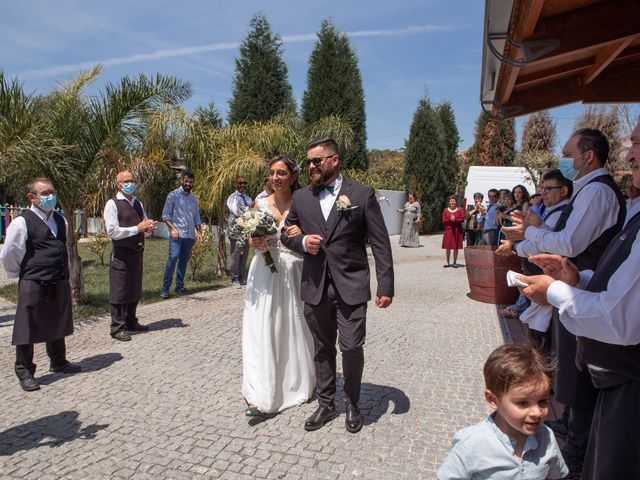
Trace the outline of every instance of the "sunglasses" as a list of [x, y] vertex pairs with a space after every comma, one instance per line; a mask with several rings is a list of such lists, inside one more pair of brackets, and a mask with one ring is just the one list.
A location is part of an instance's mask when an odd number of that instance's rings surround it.
[[248, 185], [248, 182], [237, 182], [236, 185], [240, 186], [244, 186]]
[[308, 167], [312, 164], [316, 167], [320, 166], [323, 161], [324, 160], [328, 158], [335, 156], [333, 155], [334, 154], [322, 157], [307, 158], [305, 159], [305, 163]]

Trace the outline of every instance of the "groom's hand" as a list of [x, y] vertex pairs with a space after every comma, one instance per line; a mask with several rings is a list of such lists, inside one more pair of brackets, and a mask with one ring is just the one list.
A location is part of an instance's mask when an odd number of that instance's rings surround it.
[[315, 234], [311, 234], [304, 237], [305, 245], [307, 253], [314, 255], [317, 255], [320, 249], [320, 246], [323, 240], [322, 236]]
[[387, 308], [392, 302], [392, 297], [386, 296], [376, 296], [375, 299], [375, 305], [379, 308]]

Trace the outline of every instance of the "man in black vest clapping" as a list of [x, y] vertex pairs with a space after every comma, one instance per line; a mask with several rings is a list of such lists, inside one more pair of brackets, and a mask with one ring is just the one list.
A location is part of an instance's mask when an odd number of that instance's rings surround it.
[[131, 341], [130, 331], [148, 331], [148, 326], [140, 324], [136, 316], [137, 305], [142, 293], [143, 256], [145, 235], [149, 235], [155, 230], [157, 222], [147, 218], [142, 204], [134, 195], [137, 188], [134, 176], [130, 171], [119, 172], [116, 178], [118, 191], [115, 197], [111, 199], [106, 203], [103, 216], [107, 233], [113, 244], [109, 275], [110, 284], [111, 336], [115, 339], [121, 341]]
[[82, 368], [66, 360], [65, 337], [73, 333], [72, 305], [66, 242], [66, 223], [63, 217], [54, 210], [57, 202], [55, 190], [50, 180], [36, 177], [27, 187], [27, 197], [32, 206], [8, 226], [5, 244], [0, 257], [9, 278], [19, 277], [18, 300], [12, 342], [16, 347], [16, 357], [15, 370], [24, 391], [40, 390], [40, 386], [34, 376], [36, 366], [33, 362], [34, 343], [46, 342], [46, 350], [50, 360], [50, 371], [62, 373], [78, 373]]
[[[547, 275], [520, 278], [530, 285], [522, 292], [533, 301], [552, 304], [559, 309], [561, 322], [577, 339], [576, 362], [581, 369], [588, 372], [598, 390], [598, 395], [582, 475], [582, 480], [640, 478], [640, 463], [637, 457], [640, 450], [640, 440], [637, 433], [640, 428], [640, 326], [640, 268], [640, 204], [635, 204], [627, 213], [624, 228], [609, 244], [594, 270], [579, 271], [568, 259], [555, 255], [540, 255], [531, 258]], [[631, 163], [634, 187], [640, 187], [640, 121], [631, 134], [632, 145], [626, 159]]]
[[[530, 226], [526, 219], [514, 213], [513, 227], [506, 227], [502, 229], [510, 240], [527, 239], [538, 251], [568, 257], [579, 270], [593, 270], [608, 244], [624, 225], [626, 206], [620, 190], [606, 168], [610, 148], [606, 137], [601, 131], [594, 129], [580, 129], [573, 133], [564, 146], [559, 167], [564, 177], [573, 180], [573, 194], [552, 230]], [[593, 387], [589, 373], [576, 369], [576, 337], [564, 327], [555, 309], [551, 325], [553, 349], [558, 358], [558, 370], [554, 378], [554, 398], [569, 408], [568, 431], [562, 452], [573, 475], [580, 472], [589, 434], [590, 425], [598, 391]]]

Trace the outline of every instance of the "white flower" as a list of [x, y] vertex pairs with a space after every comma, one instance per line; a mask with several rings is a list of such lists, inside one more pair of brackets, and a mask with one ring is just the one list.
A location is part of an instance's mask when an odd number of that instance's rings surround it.
[[336, 201], [336, 208], [338, 212], [344, 212], [342, 211], [348, 210], [352, 208], [351, 205], [350, 199], [345, 195], [340, 195]]

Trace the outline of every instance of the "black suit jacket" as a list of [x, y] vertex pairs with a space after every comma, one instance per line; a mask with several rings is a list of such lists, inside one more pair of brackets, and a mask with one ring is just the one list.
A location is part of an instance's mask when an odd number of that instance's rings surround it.
[[[366, 249], [366, 241], [370, 244], [375, 260], [376, 275], [378, 284], [377, 296], [394, 296], [394, 277], [392, 255], [388, 233], [373, 189], [344, 178], [337, 198], [345, 195], [350, 201], [352, 209], [340, 213], [334, 205], [326, 222], [323, 216], [318, 196], [314, 195], [311, 186], [297, 190], [294, 194], [290, 210], [285, 222], [285, 226], [298, 225], [305, 234], [289, 238], [283, 231], [281, 241], [288, 248], [304, 255], [301, 288], [301, 297], [304, 302], [314, 306], [320, 303], [327, 276], [327, 268], [343, 301], [351, 306], [365, 303], [371, 299], [370, 284], [370, 274]], [[305, 235], [318, 234], [325, 238], [317, 255], [305, 254], [302, 242]]]

